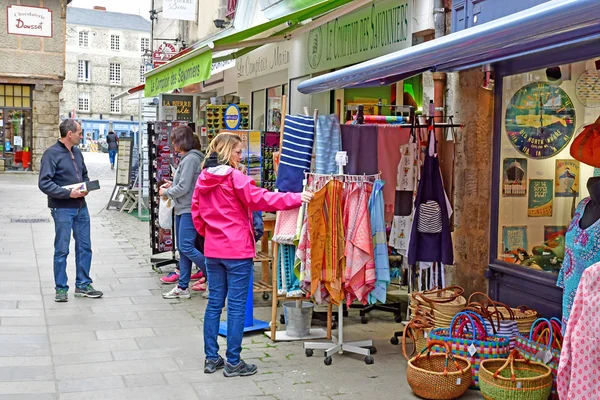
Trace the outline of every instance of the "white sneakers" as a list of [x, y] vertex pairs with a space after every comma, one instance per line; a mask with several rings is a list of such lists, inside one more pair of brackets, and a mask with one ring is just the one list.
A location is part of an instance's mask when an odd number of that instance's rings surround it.
[[162, 294], [163, 298], [168, 299], [172, 299], [181, 298], [190, 299], [191, 295], [189, 289], [182, 289], [178, 287], [180, 286], [175, 286], [171, 291]]

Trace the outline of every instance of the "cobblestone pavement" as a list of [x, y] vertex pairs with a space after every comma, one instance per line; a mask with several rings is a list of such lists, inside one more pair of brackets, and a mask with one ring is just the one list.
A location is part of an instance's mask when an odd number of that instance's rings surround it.
[[[373, 365], [366, 365], [360, 356], [334, 355], [332, 366], [325, 366], [320, 353], [311, 358], [305, 357], [301, 342], [272, 342], [261, 334], [245, 335], [242, 356], [259, 367], [259, 373], [252, 377], [226, 379], [220, 372], [210, 376], [203, 373], [203, 351], [202, 320], [207, 301], [195, 292], [191, 300], [163, 300], [160, 294], [165, 290], [149, 263], [150, 253], [148, 223], [114, 210], [106, 211], [105, 206], [114, 184], [114, 173], [110, 171], [107, 154], [85, 154], [91, 179], [99, 179], [102, 189], [87, 196], [91, 216], [93, 249], [92, 274], [94, 285], [106, 294], [102, 299], [73, 298], [73, 288], [68, 303], [55, 303], [52, 264], [54, 231], [45, 197], [37, 188], [37, 176], [32, 174], [0, 174], [0, 341], [0, 399], [62, 399], [160, 399], [164, 398], [205, 399], [211, 398], [228, 399], [409, 399], [414, 398], [405, 380], [406, 365], [398, 346], [392, 346], [388, 340], [399, 327], [388, 314], [374, 312], [368, 324], [361, 324], [357, 311], [353, 310], [345, 321], [345, 340], [373, 339], [378, 351]], [[255, 296], [255, 318], [270, 319], [270, 303]], [[75, 287], [73, 245], [68, 263], [71, 288]], [[43, 219], [35, 223], [15, 222], [20, 218]], [[480, 398], [474, 391], [466, 398]]]

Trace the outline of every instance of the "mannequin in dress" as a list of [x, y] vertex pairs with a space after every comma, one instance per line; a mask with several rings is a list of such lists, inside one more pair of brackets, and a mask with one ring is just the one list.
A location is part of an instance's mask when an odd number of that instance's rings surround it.
[[579, 223], [581, 229], [586, 229], [591, 226], [600, 219], [600, 177], [593, 177], [588, 180], [587, 185], [591, 200], [587, 205], [585, 209], [584, 213]]

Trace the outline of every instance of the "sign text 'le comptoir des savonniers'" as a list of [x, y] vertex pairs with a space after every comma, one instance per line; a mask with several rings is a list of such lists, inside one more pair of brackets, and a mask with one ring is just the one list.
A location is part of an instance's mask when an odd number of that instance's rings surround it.
[[207, 51], [171, 67], [167, 64], [164, 71], [159, 71], [154, 74], [147, 77], [145, 87], [144, 93], [146, 97], [154, 96], [172, 90], [184, 87], [191, 84], [200, 82], [210, 77], [212, 65], [212, 53]]

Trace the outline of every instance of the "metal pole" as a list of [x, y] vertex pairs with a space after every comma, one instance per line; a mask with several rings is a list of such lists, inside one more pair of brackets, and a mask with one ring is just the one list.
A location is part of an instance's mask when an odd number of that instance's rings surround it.
[[143, 152], [142, 148], [143, 144], [142, 117], [142, 92], [138, 92], [138, 218], [141, 219], [142, 212], [143, 192]]

